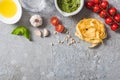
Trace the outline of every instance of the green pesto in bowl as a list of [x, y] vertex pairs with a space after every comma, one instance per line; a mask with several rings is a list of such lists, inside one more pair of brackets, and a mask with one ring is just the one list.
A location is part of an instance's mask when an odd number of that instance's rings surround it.
[[70, 13], [76, 11], [80, 6], [80, 0], [57, 0], [57, 3], [60, 9], [65, 12]]

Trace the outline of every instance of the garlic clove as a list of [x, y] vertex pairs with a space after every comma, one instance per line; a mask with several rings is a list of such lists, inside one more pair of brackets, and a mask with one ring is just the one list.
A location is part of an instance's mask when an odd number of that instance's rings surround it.
[[37, 30], [34, 31], [35, 35], [41, 37], [42, 37], [42, 32], [41, 31], [37, 29]]
[[43, 31], [43, 36], [45, 37], [49, 36], [50, 33], [49, 30], [45, 29]]

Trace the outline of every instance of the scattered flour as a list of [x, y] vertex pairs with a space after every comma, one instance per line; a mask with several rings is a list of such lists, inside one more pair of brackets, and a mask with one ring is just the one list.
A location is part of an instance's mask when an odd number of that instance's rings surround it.
[[16, 60], [12, 60], [11, 63], [13, 65], [14, 65], [18, 62]]
[[24, 76], [23, 75], [22, 80], [27, 80], [27, 78], [28, 77]]

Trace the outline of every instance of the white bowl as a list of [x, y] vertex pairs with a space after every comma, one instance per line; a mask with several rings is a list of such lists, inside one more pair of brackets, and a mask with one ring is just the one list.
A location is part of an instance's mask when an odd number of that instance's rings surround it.
[[58, 5], [57, 0], [54, 0], [55, 6], [58, 11], [64, 16], [67, 17], [75, 15], [79, 13], [82, 9], [84, 5], [84, 0], [80, 0], [80, 7], [76, 10], [74, 12], [68, 13], [61, 10]]
[[2, 21], [4, 23], [9, 24], [13, 24], [17, 23], [20, 19], [22, 15], [22, 8], [20, 3], [19, 0], [14, 0], [15, 3], [17, 7], [17, 12], [13, 17], [9, 18], [3, 17], [5, 16], [0, 15], [0, 21]]

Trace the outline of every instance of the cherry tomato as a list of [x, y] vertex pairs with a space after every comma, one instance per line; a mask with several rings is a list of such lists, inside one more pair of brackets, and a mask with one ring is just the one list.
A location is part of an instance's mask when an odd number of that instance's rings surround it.
[[114, 20], [119, 23], [120, 21], [120, 14], [116, 14], [114, 17]]
[[60, 24], [58, 24], [55, 28], [56, 31], [59, 32], [63, 32], [64, 30], [64, 26]]
[[50, 21], [53, 26], [57, 26], [59, 23], [59, 19], [58, 18], [54, 16], [54, 17], [51, 18]]
[[105, 18], [107, 17], [107, 11], [105, 10], [103, 10], [99, 13], [100, 17]]
[[93, 1], [95, 4], [99, 4], [100, 2], [100, 0], [93, 0]]
[[108, 1], [102, 1], [100, 5], [101, 8], [106, 9], [107, 9], [107, 8], [109, 5]]
[[86, 7], [90, 9], [94, 6], [94, 2], [92, 1], [87, 1], [86, 3]]
[[93, 8], [93, 12], [97, 12], [96, 13], [101, 11], [101, 7], [100, 9], [99, 5], [95, 5]]
[[117, 30], [119, 27], [119, 25], [115, 23], [110, 26], [112, 28], [110, 29], [114, 31]]
[[111, 17], [107, 17], [106, 19], [105, 17], [105, 22], [106, 24], [110, 24], [114, 22], [113, 21]]
[[112, 16], [114, 16], [117, 12], [116, 8], [112, 7], [108, 9], [108, 13]]

